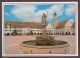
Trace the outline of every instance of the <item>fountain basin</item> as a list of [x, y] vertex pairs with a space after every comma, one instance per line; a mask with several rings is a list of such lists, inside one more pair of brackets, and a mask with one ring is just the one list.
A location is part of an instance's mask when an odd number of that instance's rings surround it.
[[[21, 43], [20, 42], [21, 49], [24, 53], [33, 54], [47, 54], [54, 53], [52, 54], [61, 53], [68, 53], [70, 49], [70, 44], [67, 43], [62, 45], [51, 45], [47, 46], [49, 45], [45, 46], [43, 46], [32, 44], [34, 43], [30, 44], [29, 42], [31, 41], [25, 41]], [[26, 42], [27, 42], [27, 44], [23, 44]], [[32, 40], [31, 42], [33, 42]]]

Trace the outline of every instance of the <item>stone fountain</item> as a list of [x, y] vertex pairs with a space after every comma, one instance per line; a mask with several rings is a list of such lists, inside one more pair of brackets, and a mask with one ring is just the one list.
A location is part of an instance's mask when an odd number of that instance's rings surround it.
[[54, 54], [59, 53], [68, 53], [70, 49], [70, 46], [67, 42], [63, 41], [59, 41], [54, 39], [56, 38], [48, 36], [46, 34], [46, 20], [47, 14], [46, 16], [44, 12], [43, 14], [42, 18], [43, 28], [42, 36], [40, 36], [36, 37], [36, 40], [29, 41], [25, 41], [21, 43], [20, 42], [21, 49], [24, 53], [35, 54], [43, 54], [46, 53], [44, 54], [56, 53]]

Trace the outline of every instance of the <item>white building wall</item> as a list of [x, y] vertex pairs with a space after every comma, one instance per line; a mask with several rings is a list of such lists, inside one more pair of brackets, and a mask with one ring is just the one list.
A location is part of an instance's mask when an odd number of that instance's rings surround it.
[[[26, 34], [30, 33], [31, 29], [34, 35], [35, 32], [36, 34], [39, 33], [39, 34], [42, 33], [43, 29], [31, 28], [28, 27], [24, 28], [16, 28], [14, 29], [14, 27], [11, 27], [11, 29], [9, 24], [8, 24], [6, 29], [5, 27], [5, 31], [6, 35], [8, 33], [12, 34], [10, 33], [13, 33], [14, 30], [23, 30], [21, 32], [21, 34]], [[48, 23], [46, 27], [47, 33], [54, 33], [54, 29], [52, 25], [49, 23]]]
[[14, 27], [10, 27], [10, 26], [9, 22], [7, 25], [7, 28], [5, 28], [5, 34], [9, 33], [10, 34], [14, 31]]
[[52, 25], [49, 23], [48, 24], [46, 27], [47, 33], [54, 33], [54, 29]]

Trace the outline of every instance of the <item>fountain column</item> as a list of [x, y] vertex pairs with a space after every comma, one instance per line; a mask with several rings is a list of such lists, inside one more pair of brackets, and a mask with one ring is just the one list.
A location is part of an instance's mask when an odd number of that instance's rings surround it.
[[42, 18], [43, 27], [42, 36], [44, 37], [48, 36], [46, 34], [46, 20], [47, 14], [46, 16], [44, 12]]

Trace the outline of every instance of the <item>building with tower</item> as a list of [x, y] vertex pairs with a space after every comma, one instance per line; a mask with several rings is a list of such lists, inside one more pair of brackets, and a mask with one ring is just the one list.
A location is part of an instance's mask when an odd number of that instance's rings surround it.
[[[32, 35], [42, 35], [43, 30], [44, 30], [44, 32], [46, 32], [47, 35], [53, 35], [53, 34], [57, 34], [57, 35], [69, 35], [69, 34], [75, 34], [75, 23], [73, 23], [73, 26], [69, 19], [68, 20], [65, 20], [61, 22], [58, 22], [57, 15], [56, 12], [54, 13], [53, 25], [51, 25], [51, 23], [46, 23], [46, 17], [48, 16], [44, 12], [42, 16], [42, 23], [37, 23], [37, 22], [20, 22], [20, 21], [5, 21], [5, 33], [7, 35], [7, 34], [10, 34], [10, 35], [14, 33], [14, 29], [18, 35], [29, 35], [32, 34]], [[44, 29], [43, 26], [45, 26], [46, 27], [45, 30]], [[46, 25], [45, 25], [46, 24]], [[46, 31], [45, 30], [46, 30]]]
[[54, 30], [54, 34], [63, 35], [68, 35], [72, 34], [72, 24], [69, 19], [67, 20], [61, 21], [63, 22], [58, 22], [57, 18], [57, 14], [55, 12], [54, 14], [53, 24]]

